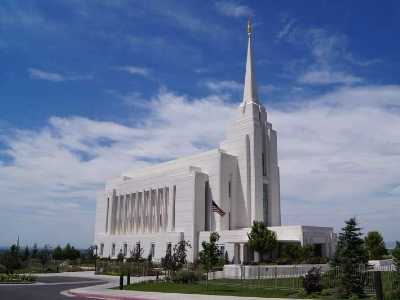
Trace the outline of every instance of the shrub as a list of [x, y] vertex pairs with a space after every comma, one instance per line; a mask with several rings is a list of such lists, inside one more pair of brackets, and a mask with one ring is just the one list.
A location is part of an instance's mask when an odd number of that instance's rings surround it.
[[201, 273], [194, 271], [185, 270], [181, 270], [176, 272], [173, 278], [173, 282], [178, 283], [185, 283], [183, 284], [193, 283], [198, 281], [201, 280], [203, 275]]
[[7, 271], [7, 269], [4, 265], [0, 264], [0, 273], [6, 273]]
[[312, 267], [307, 273], [304, 278], [303, 285], [304, 283], [304, 288], [308, 295], [309, 294], [319, 292], [321, 292], [322, 288], [321, 281], [321, 268]]

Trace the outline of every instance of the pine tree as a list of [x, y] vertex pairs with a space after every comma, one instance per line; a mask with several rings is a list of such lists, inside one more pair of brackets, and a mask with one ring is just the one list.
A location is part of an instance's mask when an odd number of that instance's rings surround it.
[[63, 257], [63, 252], [62, 248], [58, 245], [53, 251], [53, 258], [56, 260], [61, 260], [65, 257]]
[[339, 267], [341, 273], [340, 286], [338, 291], [340, 295], [345, 298], [349, 297], [354, 294], [360, 297], [364, 297], [364, 283], [362, 273], [361, 273], [367, 265], [368, 261], [368, 255], [362, 235], [361, 230], [357, 223], [355, 218], [352, 218], [344, 223], [347, 225], [344, 227], [339, 235], [337, 247], [335, 255], [332, 264], [335, 267]]
[[400, 242], [396, 242], [396, 246], [393, 251], [392, 254], [393, 258], [393, 262], [395, 266], [395, 273], [394, 292], [393, 299], [400, 299]]

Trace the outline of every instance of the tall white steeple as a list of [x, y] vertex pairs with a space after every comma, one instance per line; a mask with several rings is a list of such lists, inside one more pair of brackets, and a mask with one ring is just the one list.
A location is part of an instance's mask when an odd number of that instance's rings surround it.
[[245, 82], [244, 87], [243, 104], [254, 102], [255, 103], [259, 103], [258, 95], [257, 90], [257, 86], [255, 76], [253, 60], [253, 56], [252, 35], [252, 23], [250, 18], [247, 26], [248, 38], [247, 59], [246, 63]]

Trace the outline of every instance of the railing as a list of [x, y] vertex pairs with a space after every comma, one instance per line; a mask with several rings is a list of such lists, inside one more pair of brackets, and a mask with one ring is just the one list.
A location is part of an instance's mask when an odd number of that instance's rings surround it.
[[[321, 265], [307, 265], [307, 268], [303, 265], [283, 266], [240, 266], [236, 265], [237, 269], [231, 266], [227, 266], [236, 272], [224, 272], [222, 271], [216, 272], [210, 276], [213, 284], [230, 285], [239, 285], [253, 288], [272, 289], [298, 290], [303, 288], [303, 279], [308, 270], [314, 267], [320, 268], [321, 272], [321, 283], [324, 289], [334, 289], [340, 286], [340, 283], [343, 277], [344, 271], [337, 267], [333, 268], [325, 264], [322, 268]], [[351, 271], [351, 276], [359, 279], [363, 285], [365, 293], [370, 294], [375, 294], [376, 286], [374, 272], [380, 272], [384, 292], [385, 291], [392, 291], [395, 287], [395, 271], [388, 271], [386, 267], [380, 268], [376, 266], [374, 268], [361, 266]]]
[[129, 262], [107, 261], [96, 261], [96, 274], [103, 274], [114, 275], [129, 274], [132, 276], [152, 276], [157, 275], [157, 271], [154, 267], [153, 264], [147, 261], [133, 262]]

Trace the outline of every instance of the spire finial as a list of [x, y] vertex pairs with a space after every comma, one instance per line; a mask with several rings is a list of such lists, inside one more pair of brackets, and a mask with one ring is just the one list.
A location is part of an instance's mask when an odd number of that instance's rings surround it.
[[248, 38], [247, 58], [246, 62], [246, 66], [245, 81], [244, 88], [243, 103], [259, 103], [258, 97], [257, 88], [255, 77], [253, 58], [252, 40], [253, 38], [252, 32], [253, 34], [252, 23], [251, 18], [249, 18], [247, 26]]
[[252, 21], [250, 16], [248, 19], [247, 27], [247, 31], [249, 35], [252, 34]]

